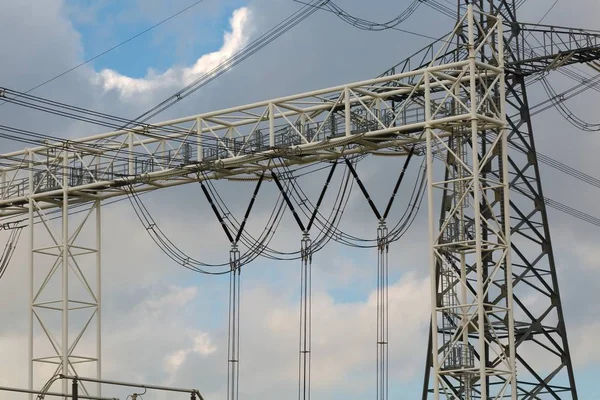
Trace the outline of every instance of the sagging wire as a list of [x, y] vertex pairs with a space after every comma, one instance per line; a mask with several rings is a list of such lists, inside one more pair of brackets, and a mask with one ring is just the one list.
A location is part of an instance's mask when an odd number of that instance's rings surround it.
[[[426, 174], [424, 168], [424, 160], [421, 166], [422, 173], [418, 174], [408, 206], [402, 216], [389, 233], [391, 242], [399, 240], [406, 231], [411, 225], [418, 212], [426, 188], [425, 179]], [[336, 228], [331, 228], [333, 237], [336, 242], [353, 247], [364, 248], [373, 248], [377, 247], [377, 238], [362, 238], [351, 235]], [[301, 200], [297, 201], [300, 204], [304, 203], [313, 208], [312, 204], [300, 186], [298, 186], [301, 196]], [[327, 227], [327, 222], [321, 214], [317, 213], [317, 220], [323, 227]]]
[[423, 3], [428, 6], [434, 10], [439, 12], [444, 15], [454, 20], [458, 19], [458, 16], [457, 11], [449, 6], [443, 4], [439, 1], [435, 0], [423, 0]]
[[[200, 261], [189, 256], [178, 248], [160, 228], [144, 204], [139, 197], [134, 188], [130, 185], [128, 191], [126, 191], [127, 197], [134, 209], [136, 215], [147, 231], [155, 243], [167, 256], [180, 265], [197, 272], [210, 275], [220, 275], [229, 273], [229, 270], [215, 272], [206, 270], [202, 267], [220, 268], [226, 267], [231, 263], [227, 262], [213, 264]], [[239, 236], [240, 240], [246, 244], [249, 249], [240, 257], [241, 265], [247, 264], [266, 251], [270, 251], [276, 254], [282, 254], [269, 248], [269, 244], [272, 239], [283, 216], [285, 210], [285, 206], [282, 199], [278, 199], [277, 203], [272, 212], [267, 224], [258, 239], [254, 238], [243, 232]], [[221, 197], [212, 184], [212, 181], [206, 176], [200, 176], [199, 180], [207, 183], [207, 189], [212, 192], [213, 197], [222, 201]], [[228, 208], [223, 209], [221, 203], [217, 202], [223, 213], [228, 218], [232, 215]], [[272, 258], [281, 259], [281, 257], [272, 256]], [[237, 227], [239, 230], [239, 223]]]
[[[349, 198], [348, 185], [348, 176], [340, 181], [340, 188], [330, 215], [327, 219], [330, 225], [339, 224], [341, 204], [348, 201], [345, 199]], [[261, 247], [262, 252], [261, 256], [277, 260], [292, 260], [300, 258], [300, 251], [286, 252], [273, 249], [268, 246]], [[292, 193], [289, 189], [290, 186], [295, 187], [297, 179], [292, 171], [284, 165], [282, 168], [284, 172], [281, 179], [284, 181], [286, 193]], [[319, 234], [313, 244], [313, 248], [315, 252], [321, 249], [330, 239], [329, 235], [326, 230], [320, 229]], [[230, 223], [235, 227], [239, 225], [239, 223], [232, 214], [223, 200], [215, 189], [214, 194], [219, 203], [219, 207], [222, 207], [222, 212], [229, 217], [231, 217]], [[257, 240], [243, 232], [242, 238], [246, 241], [246, 246], [251, 247]], [[312, 172], [316, 172], [323, 168], [315, 168]], [[281, 191], [278, 197], [283, 200]], [[213, 185], [209, 181], [207, 185]]]
[[351, 15], [335, 4], [331, 7], [332, 2], [331, 0], [325, 5], [318, 6], [310, 4], [300, 0], [292, 0], [298, 3], [313, 7], [333, 14], [339, 17], [341, 20], [358, 29], [370, 31], [383, 31], [391, 29], [400, 32], [412, 35], [437, 41], [441, 40], [429, 35], [408, 30], [399, 28], [398, 25], [407, 20], [416, 10], [420, 4], [413, 4], [416, 3], [421, 3], [424, 1], [414, 1], [405, 11], [395, 18], [385, 23], [379, 23], [375, 22]]
[[[343, 21], [358, 29], [370, 31], [381, 31], [391, 29], [397, 26], [405, 21], [413, 15], [423, 1], [418, 0], [414, 0], [407, 8], [394, 18], [384, 23], [377, 23], [352, 15], [340, 7], [332, 1], [330, 1], [322, 7], [326, 7]], [[300, 0], [294, 0], [294, 1], [302, 3]]]
[[557, 93], [545, 77], [544, 76], [541, 80], [544, 89], [548, 97], [551, 101], [554, 106], [564, 119], [568, 121], [571, 125], [583, 131], [590, 132], [596, 132], [600, 131], [600, 123], [589, 123], [585, 121], [576, 115], [565, 105], [563, 101], [559, 101], [557, 100], [559, 97]]
[[590, 89], [600, 91], [600, 74], [588, 79], [584, 78], [580, 83], [562, 92], [550, 97], [547, 99], [530, 107], [530, 116], [533, 116], [555, 107], [555, 102], [563, 103]]
[[36, 396], [36, 400], [44, 400], [45, 398], [45, 393], [47, 393], [55, 382], [61, 378], [61, 374], [56, 374], [49, 378], [49, 379], [40, 390], [40, 393]]
[[229, 265], [228, 262], [217, 264], [211, 264], [192, 259], [184, 253], [179, 251], [173, 244], [171, 240], [165, 235], [148, 212], [147, 209], [135, 191], [132, 185], [129, 185], [129, 190], [126, 191], [126, 195], [136, 215], [154, 242], [167, 256], [180, 265], [195, 272], [210, 275], [223, 275], [229, 273], [229, 270], [214, 272], [205, 270], [203, 267], [224, 267]]
[[18, 224], [23, 221], [14, 221], [16, 222], [6, 223], [1, 225], [0, 230], [8, 230], [10, 233], [9, 237], [1, 255], [0, 256], [0, 279], [2, 279], [13, 256], [15, 251], [24, 226]]
[[[220, 63], [211, 70], [206, 72], [189, 84], [154, 107], [138, 117], [133, 119], [127, 119], [111, 116], [109, 118], [123, 123], [123, 125], [119, 126], [119, 130], [129, 128], [135, 125], [140, 126], [152, 126], [145, 123], [153, 117], [173, 106], [175, 104], [217, 78], [243, 61], [258, 52], [267, 45], [281, 36], [313, 14], [317, 9], [328, 2], [330, 0], [315, 0], [293, 13], [230, 57]], [[16, 94], [16, 98], [6, 99], [16, 103], [22, 102], [17, 98], [37, 99], [41, 98], [24, 93], [13, 91], [10, 92]], [[78, 111], [90, 112], [97, 116], [102, 115], [105, 119], [109, 114], [99, 113], [89, 110], [78, 108]]]

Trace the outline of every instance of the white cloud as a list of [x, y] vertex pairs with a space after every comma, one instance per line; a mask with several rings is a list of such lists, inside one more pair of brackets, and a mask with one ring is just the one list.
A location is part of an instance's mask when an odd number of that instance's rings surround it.
[[151, 72], [144, 78], [133, 78], [125, 76], [116, 71], [109, 69], [105, 69], [97, 73], [93, 79], [94, 83], [102, 87], [104, 91], [116, 90], [124, 97], [129, 99], [133, 96], [169, 87], [180, 87], [188, 84], [203, 74], [208, 73], [221, 63], [229, 58], [245, 46], [251, 33], [250, 24], [251, 12], [246, 6], [234, 11], [230, 21], [231, 31], [225, 33], [222, 47], [217, 51], [202, 55], [193, 66], [186, 68], [170, 68], [166, 72], [157, 75]]
[[[104, 373], [106, 378], [162, 383], [172, 380], [181, 386], [197, 386], [214, 398], [222, 398], [226, 360], [226, 291], [215, 296], [215, 280], [199, 278], [173, 265], [155, 248], [128, 208], [104, 208]], [[401, 40], [395, 31], [367, 35], [338, 22], [333, 15], [317, 14], [219, 80], [219, 91], [207, 86], [193, 101], [181, 102], [169, 117], [187, 115], [202, 109], [214, 109], [369, 77], [377, 73], [420, 46], [425, 41]], [[374, 273], [373, 268], [345, 258], [348, 252], [330, 247], [315, 258], [328, 273], [327, 282], [314, 292], [314, 352], [315, 390], [320, 391], [371, 388], [373, 383], [374, 316], [372, 295], [364, 300], [340, 303], [328, 291], [333, 279], [339, 287]], [[210, 69], [242, 47], [249, 37], [251, 28], [267, 29], [298, 5], [277, 0], [255, 0], [244, 13], [238, 9], [219, 51], [200, 57], [195, 64], [134, 80], [110, 69], [98, 73], [85, 67], [45, 87], [40, 95], [124, 116], [138, 116], [146, 106]], [[253, 290], [250, 285], [243, 286], [242, 390], [269, 399], [294, 393], [297, 374], [297, 303], [287, 278], [277, 282], [268, 279], [270, 268], [259, 261], [245, 270], [245, 276], [262, 276], [264, 285]], [[0, 3], [0, 22], [13, 35], [0, 36], [0, 48], [10, 56], [0, 67], [2, 77], [17, 89], [26, 89], [81, 62], [82, 48], [79, 35], [60, 13], [63, 2], [56, 0], [39, 7], [36, 0]], [[425, 354], [429, 286], [424, 279], [406, 276], [389, 291], [393, 304], [391, 358], [394, 363], [391, 380], [419, 379]], [[1, 319], [11, 322], [0, 327], [0, 383], [15, 386], [26, 386], [26, 331], [27, 301], [26, 254], [16, 258], [0, 285]], [[177, 244], [203, 257], [219, 259], [227, 253], [214, 254], [218, 226], [204, 203], [199, 206], [197, 188], [187, 188], [187, 193], [173, 188], [153, 210]], [[593, 340], [600, 327], [580, 320], [597, 320], [599, 305], [593, 291], [577, 290], [583, 279], [569, 268], [560, 284], [576, 286], [562, 292], [564, 304], [573, 305], [566, 316], [575, 319], [570, 337], [574, 357], [578, 366], [590, 365], [600, 359]], [[5, 124], [56, 134], [86, 135], [87, 131], [39, 114], [11, 113], [17, 109], [3, 106]], [[415, 231], [426, 230], [426, 224], [416, 225], [397, 247], [403, 272], [420, 267], [421, 275], [426, 275], [426, 235], [415, 235]], [[351, 232], [372, 236], [376, 226], [360, 192], [356, 192], [346, 219]], [[543, 153], [564, 152], [564, 132], [555, 122], [535, 126], [544, 139], [537, 142]], [[563, 249], [560, 269], [582, 256], [581, 265], [596, 268], [593, 233], [579, 256]], [[579, 159], [592, 162], [597, 145], [581, 136], [569, 144]], [[551, 14], [558, 22], [583, 16], [593, 22], [593, 13], [580, 10], [598, 4], [581, 1], [568, 7], [581, 7], [578, 12]], [[355, 2], [356, 14], [384, 12], [398, 8], [394, 1], [373, 9], [367, 2]], [[294, 250], [299, 235], [292, 220], [278, 238]], [[222, 191], [232, 203], [243, 197], [235, 194], [244, 191], [249, 195], [252, 189], [231, 185]], [[427, 27], [417, 18], [407, 28], [421, 31], [440, 28], [430, 20]], [[379, 159], [373, 173], [363, 170], [368, 177], [386, 173]], [[538, 20], [540, 0], [526, 5], [536, 9], [529, 20]], [[544, 179], [545, 188], [561, 187], [550, 179]], [[285, 383], [277, 384], [277, 397], [271, 389], [277, 376]], [[592, 286], [598, 279], [591, 273], [584, 284]], [[344, 54], [361, 54], [349, 63]], [[0, 392], [0, 400], [17, 398]], [[410, 266], [407, 257], [422, 257]], [[333, 267], [324, 264], [338, 255]], [[578, 196], [595, 202], [598, 196]], [[187, 209], [180, 206], [186, 201], [193, 204]], [[359, 398], [359, 390], [346, 398]], [[427, 18], [436, 16], [424, 8]], [[374, 15], [374, 19], [384, 20], [385, 15]], [[262, 216], [253, 214], [252, 224]], [[176, 196], [187, 199], [175, 204]], [[565, 152], [564, 162], [573, 162]], [[383, 185], [391, 181], [379, 178]], [[388, 196], [388, 188], [380, 194]]]
[[192, 342], [191, 347], [175, 350], [165, 357], [164, 368], [168, 375], [166, 382], [171, 385], [176, 379], [177, 374], [182, 366], [190, 355], [193, 354], [206, 357], [216, 352], [217, 348], [214, 344], [209, 334], [205, 332], [197, 332], [192, 335]]

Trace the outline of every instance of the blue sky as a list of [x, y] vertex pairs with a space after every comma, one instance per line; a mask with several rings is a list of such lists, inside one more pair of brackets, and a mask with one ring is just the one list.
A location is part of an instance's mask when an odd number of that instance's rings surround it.
[[[215, 109], [212, 100], [229, 105], [250, 101], [238, 90], [242, 81], [247, 92], [257, 95], [252, 101], [368, 77], [396, 62], [410, 51], [404, 48], [414, 44], [415, 37], [391, 33], [368, 33], [355, 31], [329, 15], [317, 13], [310, 22], [313, 30], [302, 30], [305, 24], [291, 34], [299, 33], [294, 37], [286, 36], [261, 52], [262, 60], [256, 57], [219, 79], [225, 89], [221, 92], [211, 91], [216, 86], [203, 88], [197, 96], [181, 103], [178, 107], [189, 106], [183, 110], [177, 109], [173, 114], [179, 116], [198, 112], [191, 105], [202, 104], [203, 99], [210, 98], [209, 109]], [[104, 217], [109, 220], [104, 226], [105, 242], [118, 245], [121, 252], [111, 260], [107, 254], [105, 267], [109, 296], [105, 297], [105, 321], [109, 323], [116, 318], [125, 332], [131, 318], [143, 327], [136, 334], [143, 338], [149, 331], [167, 329], [170, 320], [166, 317], [165, 326], [145, 326], [142, 321], [135, 320], [131, 308], [157, 296], [166, 291], [164, 284], [174, 285], [178, 288], [197, 288], [198, 294], [189, 305], [167, 310], [174, 319], [171, 323], [181, 330], [192, 328], [210, 331], [218, 345], [227, 317], [227, 277], [216, 278], [200, 276], [187, 271], [182, 272], [157, 250], [127, 206], [120, 209], [116, 207], [104, 209]], [[96, 71], [107, 68], [129, 77], [144, 77], [150, 68], [159, 73], [173, 66], [190, 66], [202, 55], [220, 48], [223, 43], [223, 32], [231, 30], [229, 23], [232, 11], [249, 2], [241, 0], [207, 0], [186, 13], [93, 62], [92, 67]], [[66, 0], [67, 7], [64, 11], [77, 36], [76, 45], [72, 46], [80, 59], [87, 59], [138, 33], [191, 4], [195, 0], [129, 0], [98, 0], [92, 1]], [[314, 259], [314, 285], [331, 297], [342, 314], [348, 306], [366, 303], [375, 286], [376, 253], [374, 249], [361, 251], [331, 245], [328, 251], [317, 254]], [[185, 239], [185, 232], [191, 232], [192, 240], [183, 249], [193, 255], [204, 256], [205, 248], [199, 249], [192, 245], [199, 235], [212, 235], [198, 229], [197, 221], [206, 216], [200, 213], [207, 203], [196, 186], [185, 190], [171, 189], [152, 196], [148, 203], [157, 219], [177, 241]], [[299, 261], [279, 263], [259, 259], [245, 269], [243, 282], [244, 300], [250, 299], [252, 289], [261, 287], [274, 293], [268, 306], [255, 299], [255, 303], [264, 307], [256, 313], [265, 312], [271, 305], [283, 310], [288, 310], [295, 327], [297, 311], [297, 294], [288, 288], [298, 289]], [[83, 102], [87, 107], [104, 109], [108, 112], [130, 116], [138, 115], [147, 108], [139, 98], [123, 99], [108, 95], [92, 85], [67, 86], [70, 77], [77, 76], [76, 72], [48, 87], [55, 88], [61, 87], [69, 97], [67, 102], [80, 104], [78, 94], [84, 93]], [[70, 44], [64, 40], [55, 39], [51, 34], [58, 24], [50, 22], [31, 25], [44, 27], [44, 34], [32, 36], [31, 41], [44, 43], [45, 35], [51, 39], [44, 47], [51, 49], [56, 58], [42, 62], [21, 61], [16, 72], [5, 76], [24, 87], [31, 87], [30, 82], [23, 83], [21, 69], [38, 68], [29, 75], [37, 78], [48, 75], [48, 68], [57, 73], [76, 65], [72, 58], [60, 56], [60, 50]], [[391, 284], [398, 281], [406, 270], [418, 270], [421, 275], [426, 275], [426, 263], [410, 263], [414, 253], [426, 254], [412, 237], [422, 226], [414, 226], [407, 237], [393, 246], [395, 254], [391, 259], [393, 266], [390, 277]], [[299, 6], [290, 0], [267, 1], [257, 6], [261, 17], [267, 19], [258, 28], [265, 29]], [[408, 321], [395, 319], [399, 326], [394, 328], [393, 349], [415, 347], [415, 360], [421, 365], [426, 348], [414, 344], [423, 337], [402, 339], [401, 334], [411, 327]], [[408, 383], [395, 381], [391, 389], [393, 398], [416, 398], [420, 390], [422, 371], [421, 366], [415, 368], [414, 378]], [[588, 366], [577, 369], [580, 397], [595, 399], [593, 389], [598, 371], [597, 367]], [[569, 304], [591, 304], [588, 310], [580, 311], [593, 324], [598, 301], [581, 301], [574, 290], [565, 285], [563, 301]], [[365, 213], [364, 236], [375, 236], [376, 223], [360, 193], [355, 208]], [[364, 378], [371, 386], [364, 390], [367, 396], [375, 394], [370, 391], [374, 377], [374, 365], [368, 364], [361, 375], [353, 370], [346, 378], [350, 380]], [[168, 351], [153, 343], [152, 348], [127, 348], [127, 353], [140, 354], [154, 350], [155, 360], [161, 360]], [[343, 261], [333, 259], [335, 255], [342, 256], [354, 265], [356, 273], [345, 280], [336, 275], [344, 266]], [[336, 56], [343, 51], [346, 43], [351, 43], [353, 55], [360, 54], [353, 62], [340, 62]], [[427, 33], [433, 21], [414, 18], [408, 28]], [[384, 12], [397, 9], [403, 5], [391, 3], [359, 12], [371, 18], [370, 12]], [[129, 235], [142, 237], [146, 252], [129, 248]], [[372, 335], [367, 337], [368, 346], [352, 343], [343, 350], [349, 353], [359, 352], [363, 346], [371, 353]], [[135, 370], [137, 364], [117, 357], [114, 363], [119, 365], [119, 372]], [[291, 242], [287, 249], [299, 243], [300, 234], [290, 218]], [[162, 99], [163, 93], [154, 93], [149, 90], [142, 93], [153, 105]], [[349, 318], [352, 322], [347, 331], [351, 334], [369, 324]], [[332, 343], [331, 338], [327, 345], [316, 346], [315, 358], [324, 353], [338, 355], [334, 352], [328, 353]], [[152, 273], [157, 275], [160, 270], [161, 276], [149, 287], [140, 287], [139, 276], [151, 282]], [[565, 258], [561, 265], [578, 266], [573, 261], [573, 253], [565, 251]], [[338, 3], [351, 11], [362, 4], [354, 0]], [[553, 198], [552, 188], [565, 188], [548, 179], [543, 182]], [[571, 330], [571, 348], [578, 348], [578, 330]], [[538, 20], [547, 5], [543, 3], [528, 20]], [[376, 203], [380, 208], [384, 205], [390, 190], [384, 190]], [[575, 25], [564, 21], [557, 8], [549, 17], [556, 17], [562, 25]], [[560, 218], [552, 219], [553, 233], [560, 234]], [[243, 363], [253, 361], [250, 348], [245, 347]], [[594, 362], [595, 338], [589, 346], [590, 362]], [[221, 230], [213, 233], [220, 243], [227, 243]], [[46, 62], [51, 62], [64, 59], [68, 65], [48, 66]], [[578, 157], [578, 160], [564, 160], [568, 163], [598, 159], [591, 157]], [[431, 10], [423, 6], [420, 14], [433, 18]], [[402, 310], [420, 306], [406, 301], [401, 306]], [[410, 356], [397, 358], [398, 362], [411, 364]], [[590, 239], [592, 248], [596, 247], [594, 233], [582, 239]], [[291, 345], [284, 348], [296, 353], [295, 335]], [[578, 196], [578, 200], [596, 201], [594, 196]], [[246, 374], [244, 378], [246, 386], [250, 386], [253, 375]], [[244, 203], [250, 195], [251, 188], [244, 188]], [[305, 63], [296, 63], [298, 53], [307, 59]], [[541, 140], [538, 144], [548, 146], [556, 141]], [[122, 277], [124, 270], [131, 271], [132, 279]], [[276, 342], [280, 333], [265, 338]], [[51, 126], [49, 130], [62, 132], [60, 126]], [[341, 398], [346, 393], [340, 392], [329, 397]], [[387, 15], [375, 15], [375, 19], [383, 21]], [[0, 21], [2, 12], [9, 2], [0, 5]], [[545, 133], [555, 130], [548, 122]], [[275, 55], [277, 63], [264, 61]], [[173, 214], [163, 208], [163, 204], [169, 204]], [[127, 254], [137, 259], [127, 264]], [[169, 94], [181, 87], [167, 87]], [[577, 313], [571, 311], [566, 318], [574, 318]], [[535, 121], [543, 132], [543, 121]], [[218, 259], [228, 257], [225, 249]], [[223, 357], [216, 365], [224, 368]], [[7, 125], [20, 126], [22, 120]], [[249, 315], [252, 310], [251, 305], [245, 305]], [[574, 200], [572, 195], [566, 201], [569, 205]], [[542, 149], [542, 153], [552, 154], [551, 150]], [[315, 332], [315, 342], [322, 337]], [[565, 139], [560, 136], [560, 149]], [[27, 9], [22, 15], [30, 17]], [[367, 67], [365, 60], [373, 60]], [[13, 117], [6, 112], [5, 119]], [[286, 10], [273, 10], [279, 6]], [[261, 80], [266, 75], [270, 81]], [[184, 199], [174, 205], [174, 200]], [[591, 272], [590, 277], [600, 276]], [[133, 347], [136, 341], [126, 345]], [[0, 359], [4, 356], [0, 347]], [[318, 29], [327, 30], [326, 35]], [[336, 44], [333, 52], [331, 43]], [[165, 337], [177, 330], [171, 330]], [[251, 330], [244, 324], [243, 329]], [[194, 370], [195, 364], [188, 369]]]
[[[228, 0], [220, 1], [218, 6], [209, 0], [195, 6], [181, 14], [92, 62], [95, 70], [108, 68], [134, 78], [145, 77], [149, 69], [157, 73], [163, 72], [173, 66], [187, 66], [193, 64], [198, 58], [198, 54], [205, 54], [218, 49], [222, 44], [222, 33], [230, 29], [229, 20], [234, 10], [247, 4], [246, 0]], [[147, 10], [135, 1], [104, 0], [88, 6], [77, 0], [67, 0], [67, 11], [74, 26], [81, 36], [81, 42], [83, 46], [83, 58], [88, 59], [144, 31], [168, 17], [193, 4], [196, 0], [185, 0], [165, 2], [157, 7]]]

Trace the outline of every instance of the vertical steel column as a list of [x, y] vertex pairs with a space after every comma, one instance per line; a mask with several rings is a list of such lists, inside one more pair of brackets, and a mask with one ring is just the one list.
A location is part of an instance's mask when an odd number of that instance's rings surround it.
[[[96, 347], [96, 357], [97, 361], [96, 370], [96, 379], [101, 380], [102, 378], [102, 339], [102, 276], [101, 272], [102, 268], [102, 245], [101, 236], [102, 232], [101, 213], [101, 200], [95, 200], [96, 224], [96, 324], [97, 322], [96, 331], [97, 338]], [[101, 398], [101, 383], [97, 383], [97, 396]]]
[[309, 233], [305, 230], [301, 242], [301, 268], [300, 272], [301, 278], [300, 297], [300, 334], [299, 339], [300, 343], [299, 356], [299, 400], [310, 400], [310, 385], [311, 375], [310, 371], [311, 361], [311, 276], [312, 254], [312, 244]]
[[203, 153], [202, 132], [202, 119], [198, 117], [196, 120], [197, 139], [197, 161], [202, 163], [203, 159]]
[[229, 318], [228, 341], [228, 387], [227, 400], [237, 400], [239, 397], [239, 343], [240, 335], [239, 331], [240, 311], [240, 275], [241, 271], [240, 258], [240, 253], [236, 244], [233, 244], [230, 251], [230, 281], [229, 304]]
[[[28, 374], [31, 390], [35, 389], [35, 365], [54, 365], [54, 374], [77, 374], [77, 366], [96, 362], [96, 376], [101, 377], [101, 227], [101, 202], [94, 199], [81, 220], [76, 225], [70, 220], [69, 209], [72, 204], [69, 191], [72, 177], [68, 149], [63, 147], [58, 154], [31, 153], [29, 165], [29, 244], [30, 248], [29, 261], [30, 289], [29, 351], [30, 361]], [[32, 196], [49, 187], [61, 187], [60, 212], [59, 222], [55, 222], [45, 211], [43, 200], [37, 202]], [[72, 310], [78, 310], [77, 315], [86, 318], [83, 326], [76, 324], [71, 315]], [[94, 223], [96, 227], [89, 232], [97, 237], [85, 238], [82, 233], [87, 225]], [[95, 275], [96, 283], [90, 282], [86, 268], [82, 268], [82, 263], [91, 264], [91, 276]], [[39, 336], [41, 347], [34, 346], [34, 334]], [[37, 233], [33, 222], [41, 222], [38, 226], [40, 239], [34, 238]], [[68, 393], [69, 386], [63, 380], [62, 393]], [[82, 383], [79, 387], [86, 395], [90, 394]], [[72, 298], [76, 289], [82, 290], [76, 298]], [[45, 376], [40, 379], [45, 383], [52, 376]], [[89, 346], [80, 342], [90, 338]], [[74, 287], [78, 282], [82, 286]]]
[[[62, 366], [60, 371], [64, 374], [69, 375], [69, 190], [69, 161], [66, 147], [63, 152], [62, 177], [62, 187], [63, 191], [62, 208], [62, 242], [61, 246], [62, 266], [62, 321], [61, 360]], [[63, 380], [62, 385], [63, 393], [68, 393], [68, 381]]]
[[425, 83], [425, 92], [424, 96], [425, 104], [425, 116], [426, 152], [427, 186], [428, 197], [427, 201], [429, 221], [428, 225], [430, 257], [430, 289], [431, 325], [435, 328], [430, 331], [430, 343], [431, 359], [433, 371], [432, 377], [433, 393], [433, 400], [440, 400], [440, 384], [438, 351], [437, 308], [438, 304], [437, 287], [437, 281], [432, 277], [437, 277], [437, 271], [438, 259], [435, 251], [436, 235], [434, 206], [434, 187], [429, 183], [434, 181], [433, 176], [434, 165], [433, 164], [433, 133], [431, 123], [431, 91], [430, 84], [431, 78], [428, 71], [424, 71]]
[[[514, 344], [510, 357], [515, 362], [514, 371], [519, 370], [519, 377], [513, 379], [510, 396], [526, 399], [543, 398], [578, 399], [563, 312], [547, 215], [536, 152], [526, 86], [526, 76], [543, 71], [523, 71], [519, 65], [524, 50], [523, 31], [512, 29], [504, 36], [500, 26], [496, 35], [504, 40], [492, 40], [497, 45], [499, 54], [504, 54], [503, 45], [511, 50], [505, 52], [508, 60], [513, 66], [505, 74], [504, 82], [497, 95], [506, 101], [500, 103], [507, 122], [506, 142], [516, 151], [509, 150], [503, 146], [498, 152], [502, 163], [499, 169], [485, 171], [482, 175], [494, 179], [504, 176], [503, 182], [509, 182], [511, 193], [517, 194], [509, 199], [498, 197], [495, 202], [504, 202], [503, 209], [497, 219], [510, 226], [511, 237], [506, 240], [513, 252], [504, 262], [503, 274], [512, 284], [498, 293], [488, 294], [488, 301], [493, 304], [505, 303], [514, 313], [514, 317], [498, 323], [495, 327], [503, 339]], [[501, 15], [508, 25], [517, 26], [515, 0], [490, 0], [474, 2], [472, 6], [480, 12]], [[495, 354], [488, 345], [485, 352], [489, 367], [493, 368], [503, 363], [504, 353]], [[490, 28], [490, 19], [483, 18], [482, 14], [478, 36], [485, 35]], [[423, 399], [427, 398], [428, 373], [433, 361], [429, 359], [425, 377]], [[456, 397], [461, 393], [460, 383], [447, 381]], [[533, 294], [537, 295], [536, 308], [532, 308], [523, 300]], [[539, 369], [537, 356], [545, 354], [544, 370]], [[493, 57], [481, 52], [481, 61], [494, 63]], [[485, 261], [489, 268], [495, 261], [488, 257]], [[485, 384], [487, 391], [492, 385], [489, 377]], [[437, 278], [441, 279], [439, 267]], [[477, 390], [482, 383], [476, 383]]]
[[[28, 304], [29, 323], [28, 332], [28, 386], [29, 390], [33, 390], [33, 376], [34, 372], [33, 367], [34, 351], [33, 347], [34, 335], [34, 314], [33, 310], [34, 296], [34, 223], [34, 202], [32, 196], [34, 192], [33, 169], [33, 153], [30, 151], [28, 156], [29, 160], [29, 169], [28, 174], [29, 186], [28, 190], [29, 194], [28, 205], [28, 231], [29, 235], [28, 268], [29, 289]], [[29, 399], [33, 399], [33, 395], [31, 394]]]
[[[512, 278], [505, 272], [510, 270], [510, 227], [505, 221], [509, 213], [504, 207], [508, 200], [508, 180], [503, 171], [507, 158], [503, 150], [506, 133], [506, 118], [503, 105], [504, 79], [502, 46], [491, 45], [485, 50], [482, 45], [501, 35], [501, 19], [490, 15], [485, 16], [490, 25], [489, 31], [482, 32], [475, 22], [473, 6], [469, 4], [466, 19], [468, 56], [454, 72], [469, 79], [463, 83], [458, 81], [448, 90], [456, 99], [454, 113], [462, 118], [450, 127], [437, 119], [437, 105], [431, 101], [431, 83], [439, 80], [435, 69], [425, 72], [425, 97], [430, 240], [431, 246], [431, 303], [432, 311], [431, 352], [433, 372], [433, 398], [464, 399], [516, 399], [514, 385], [515, 379], [514, 338], [506, 333], [504, 322], [511, 326], [513, 315], [512, 302], [500, 294], [512, 291]], [[443, 194], [443, 209], [440, 227], [436, 228], [433, 204], [435, 190]], [[444, 160], [446, 172], [444, 180], [438, 182], [433, 175], [433, 155]], [[449, 140], [437, 135], [437, 131], [446, 132], [450, 129], [453, 135]], [[476, 58], [486, 51], [491, 52], [483, 62]], [[496, 357], [495, 362], [490, 362], [491, 354]]]
[[389, 281], [389, 261], [388, 257], [389, 251], [389, 242], [387, 226], [385, 220], [381, 220], [377, 232], [377, 245], [378, 253], [377, 276], [377, 375], [377, 400], [388, 400], [389, 386], [388, 380], [389, 374], [389, 352], [388, 343], [389, 327], [388, 323], [389, 319], [389, 313], [388, 309], [389, 299], [388, 293]]
[[[557, 269], [536, 149], [535, 138], [527, 92], [526, 74], [518, 67], [506, 73], [506, 88], [508, 131], [507, 143], [516, 150], [508, 152], [508, 172], [511, 177], [511, 190], [520, 194], [511, 198], [510, 205], [512, 230], [513, 270], [514, 291], [512, 296], [516, 313], [514, 336], [519, 377], [518, 382], [519, 396], [525, 399], [549, 398], [578, 400], [578, 396], [557, 274]], [[505, 37], [505, 45], [513, 50], [506, 52], [508, 61], [517, 61], [523, 50], [525, 33], [510, 31]], [[517, 23], [515, 0], [493, 0], [493, 7], [510, 23]], [[534, 364], [539, 354], [544, 354], [546, 371], [539, 371]], [[525, 300], [532, 292], [536, 294], [536, 309], [531, 308]]]

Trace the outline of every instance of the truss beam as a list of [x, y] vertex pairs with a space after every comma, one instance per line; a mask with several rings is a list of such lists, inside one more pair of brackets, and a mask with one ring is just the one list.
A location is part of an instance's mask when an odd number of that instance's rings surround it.
[[[131, 183], [137, 193], [197, 181], [198, 172], [211, 178], [230, 177], [285, 166], [337, 159], [345, 155], [369, 152], [385, 147], [396, 147], [424, 140], [422, 132], [426, 125], [422, 101], [425, 70], [437, 78], [429, 87], [438, 89], [432, 100], [438, 102], [441, 110], [446, 110], [442, 103], [453, 98], [445, 89], [469, 78], [456, 75], [456, 70], [468, 62], [464, 60], [451, 64], [432, 64], [423, 69], [225, 110], [188, 117], [126, 131], [118, 131], [75, 141], [51, 144], [26, 151], [0, 155], [3, 167], [0, 171], [0, 216], [26, 214], [30, 197], [43, 208], [57, 208], [55, 198], [63, 194], [59, 178], [65, 176], [69, 181], [67, 192], [71, 206], [86, 201], [126, 195]], [[437, 112], [434, 118], [449, 123], [466, 118], [466, 114]], [[56, 155], [64, 152], [69, 158], [65, 167]], [[29, 164], [34, 172], [30, 179], [27, 169]], [[439, 51], [447, 51], [447, 42]]]
[[507, 71], [521, 75], [537, 74], [573, 64], [587, 63], [600, 59], [600, 31], [587, 30], [575, 28], [509, 22], [511, 36], [507, 37], [509, 45], [507, 51], [510, 55], [506, 65]]

